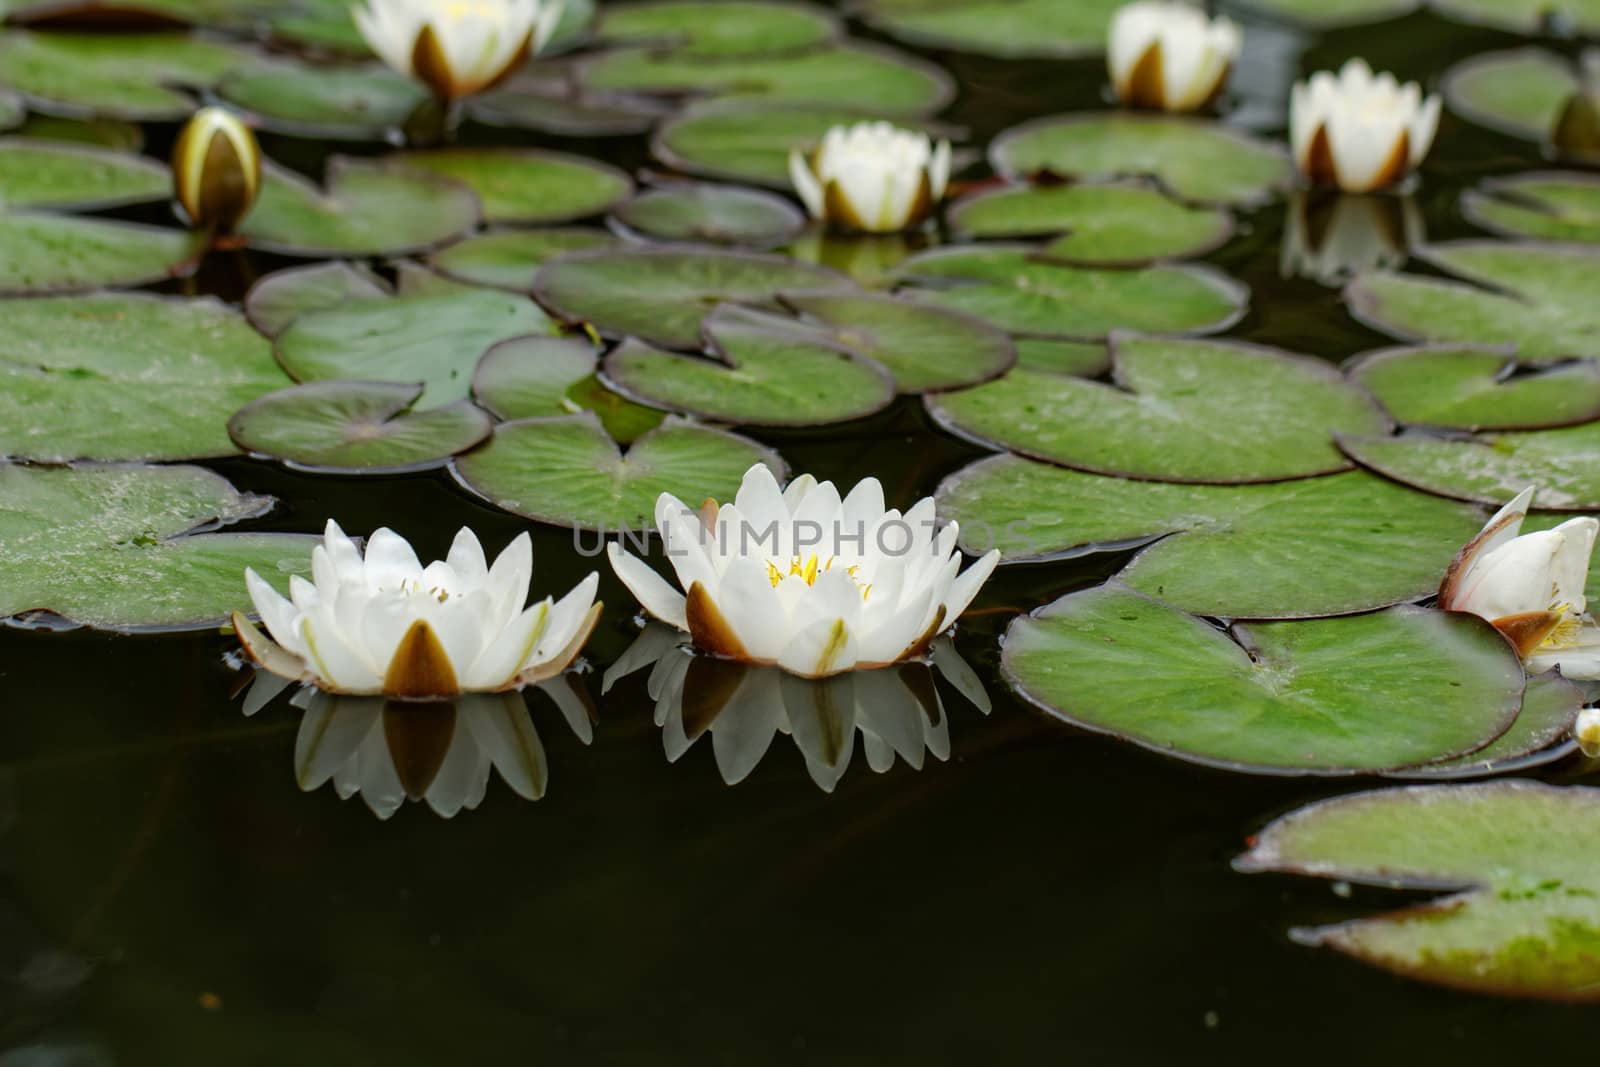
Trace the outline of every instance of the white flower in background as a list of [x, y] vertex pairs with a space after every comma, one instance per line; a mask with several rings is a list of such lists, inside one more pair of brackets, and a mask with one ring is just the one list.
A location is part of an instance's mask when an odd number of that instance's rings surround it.
[[313, 581], [291, 577], [291, 598], [287, 600], [251, 570], [246, 571], [248, 589], [272, 641], [236, 612], [232, 619], [247, 653], [265, 670], [334, 692], [414, 699], [448, 698], [463, 692], [507, 690], [556, 676], [578, 656], [602, 609], [594, 599], [598, 576], [593, 572], [557, 603], [548, 598], [525, 608], [532, 567], [531, 540], [524, 532], [489, 567], [477, 538], [466, 528], [458, 533], [446, 559], [422, 567], [409, 543], [388, 529], [380, 529], [369, 540], [365, 554], [330, 520], [323, 543], [312, 550]]
[[262, 177], [261, 149], [252, 130], [230, 112], [220, 107], [205, 107], [196, 112], [181, 130], [173, 146], [172, 165], [175, 195], [192, 227], [224, 233], [231, 231], [248, 215], [259, 193]]
[[946, 191], [951, 167], [951, 147], [946, 139], [934, 144], [926, 134], [905, 130], [881, 121], [831, 127], [809, 156], [793, 149], [788, 163], [793, 186], [813, 217], [848, 230], [882, 233], [896, 232], [918, 225], [930, 215]]
[[1530, 671], [1539, 672], [1559, 667], [1565, 677], [1584, 680], [1600, 678], [1600, 627], [1587, 612], [1585, 585], [1600, 521], [1591, 517], [1574, 518], [1546, 531], [1520, 534], [1534, 491], [1529, 487], [1498, 512], [1453, 561], [1439, 590], [1439, 608], [1473, 613], [1487, 619], [1513, 643]]
[[1399, 268], [1408, 260], [1410, 249], [1426, 241], [1425, 223], [1421, 211], [1410, 196], [1348, 194], [1326, 190], [1299, 190], [1291, 197], [1286, 210], [1285, 232], [1280, 257], [1280, 272], [1284, 277], [1299, 276], [1330, 286], [1341, 285], [1352, 276], [1367, 270]]
[[690, 634], [701, 651], [740, 661], [777, 666], [804, 677], [820, 677], [883, 666], [921, 655], [934, 637], [954, 624], [992, 572], [1000, 554], [993, 550], [961, 574], [956, 523], [937, 530], [932, 497], [921, 500], [904, 514], [886, 509], [881, 484], [865, 478], [843, 499], [833, 485], [804, 474], [782, 491], [769, 469], [759, 464], [749, 469], [733, 502], [719, 507], [711, 500], [698, 512], [665, 492], [657, 500], [656, 523], [683, 593], [614, 542], [607, 548], [614, 570], [652, 616]]
[[1367, 192], [1386, 187], [1403, 179], [1422, 162], [1434, 140], [1442, 107], [1438, 95], [1423, 96], [1420, 86], [1413, 82], [1400, 85], [1391, 73], [1375, 75], [1366, 62], [1358, 58], [1349, 60], [1336, 76], [1325, 70], [1294, 86], [1290, 104], [1290, 131], [1293, 156], [1301, 172], [1311, 181], [1353, 192]]
[[1188, 4], [1166, 0], [1140, 0], [1120, 8], [1111, 21], [1108, 49], [1108, 67], [1116, 94], [1123, 103], [1135, 107], [1180, 112], [1199, 110], [1219, 95], [1242, 44], [1239, 28], [1226, 17], [1208, 18], [1204, 12]]
[[439, 96], [451, 101], [484, 91], [506, 77], [546, 43], [554, 31], [563, 11], [561, 0], [368, 0], [352, 9], [353, 20], [369, 46], [389, 67], [426, 84]]
[[1585, 707], [1580, 712], [1575, 723], [1573, 733], [1584, 755], [1592, 759], [1600, 756], [1600, 707]]

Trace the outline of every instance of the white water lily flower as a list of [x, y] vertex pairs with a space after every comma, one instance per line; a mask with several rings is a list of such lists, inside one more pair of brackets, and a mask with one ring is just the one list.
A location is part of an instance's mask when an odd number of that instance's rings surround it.
[[531, 540], [524, 532], [489, 566], [476, 536], [465, 527], [457, 534], [446, 559], [423, 567], [408, 542], [388, 529], [380, 529], [368, 540], [366, 555], [330, 520], [323, 543], [312, 551], [313, 580], [291, 577], [291, 598], [286, 600], [252, 570], [245, 572], [248, 587], [271, 641], [236, 611], [232, 619], [247, 653], [265, 670], [334, 692], [414, 699], [448, 698], [463, 692], [507, 690], [553, 677], [567, 668], [580, 652], [602, 609], [594, 600], [598, 576], [592, 572], [558, 603], [548, 598], [525, 608], [532, 567]]
[[1357, 273], [1372, 269], [1396, 269], [1405, 263], [1412, 248], [1427, 241], [1422, 213], [1411, 197], [1380, 194], [1348, 194], [1326, 190], [1298, 190], [1286, 208], [1285, 232], [1280, 257], [1280, 272], [1284, 277], [1299, 276], [1330, 286], [1340, 286]]
[[1565, 677], [1584, 680], [1600, 678], [1600, 627], [1587, 611], [1585, 585], [1600, 521], [1591, 517], [1574, 518], [1546, 531], [1520, 534], [1534, 491], [1529, 487], [1498, 512], [1453, 561], [1440, 588], [1438, 603], [1442, 609], [1474, 613], [1488, 620], [1510, 640], [1533, 673], [1559, 667]]
[[945, 139], [935, 145], [926, 134], [900, 129], [884, 121], [831, 127], [811, 154], [790, 151], [789, 166], [793, 186], [813, 217], [845, 229], [876, 233], [896, 232], [916, 226], [928, 218], [946, 191], [951, 167], [951, 146]]
[[389, 67], [426, 84], [441, 98], [454, 100], [487, 90], [509, 75], [549, 40], [563, 12], [561, 0], [368, 0], [352, 9], [354, 21], [368, 45]]
[[1585, 707], [1580, 712], [1575, 723], [1573, 733], [1584, 755], [1592, 759], [1600, 756], [1600, 707]]
[[1404, 178], [1421, 163], [1433, 143], [1442, 109], [1438, 95], [1424, 96], [1416, 82], [1400, 85], [1391, 73], [1374, 74], [1366, 62], [1358, 58], [1349, 60], [1336, 76], [1325, 70], [1294, 86], [1290, 104], [1290, 131], [1293, 156], [1301, 172], [1311, 181], [1358, 193], [1388, 187]]
[[1242, 45], [1238, 26], [1225, 17], [1211, 18], [1194, 6], [1171, 0], [1138, 0], [1117, 10], [1109, 31], [1108, 67], [1118, 99], [1130, 106], [1176, 112], [1195, 111], [1205, 106], [1219, 94]]
[[781, 490], [771, 471], [761, 463], [748, 470], [733, 503], [718, 506], [711, 500], [697, 512], [666, 492], [658, 498], [655, 519], [682, 592], [614, 542], [607, 550], [615, 571], [651, 615], [690, 634], [701, 651], [741, 661], [778, 666], [795, 675], [818, 677], [884, 666], [917, 656], [965, 610], [994, 569], [1000, 554], [992, 550], [961, 574], [956, 523], [936, 528], [933, 498], [922, 499], [904, 514], [885, 508], [882, 486], [873, 478], [864, 479], [842, 499], [834, 484], [803, 475]]

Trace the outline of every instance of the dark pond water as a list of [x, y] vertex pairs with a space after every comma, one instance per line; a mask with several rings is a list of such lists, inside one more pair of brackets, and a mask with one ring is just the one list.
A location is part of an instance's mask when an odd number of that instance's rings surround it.
[[[417, 802], [380, 822], [360, 799], [296, 786], [297, 711], [282, 701], [246, 718], [220, 633], [138, 638], [0, 630], [0, 1048], [0, 1064], [398, 1065], [514, 1061], [614, 1063], [1335, 1063], [1524, 1062], [1586, 1053], [1593, 1033], [1588, 1009], [1475, 998], [1413, 984], [1287, 939], [1290, 926], [1367, 913], [1398, 898], [1371, 889], [1340, 897], [1318, 881], [1234, 874], [1228, 862], [1269, 817], [1349, 786], [1237, 776], [1189, 766], [1057, 725], [1010, 698], [996, 677], [996, 639], [1010, 617], [1111, 574], [1123, 560], [1107, 554], [1071, 563], [1001, 571], [962, 626], [956, 645], [985, 679], [995, 706], [984, 716], [946, 687], [950, 759], [874, 773], [858, 750], [831, 795], [817, 788], [797, 747], [781, 734], [745, 781], [725, 786], [708, 738], [669, 764], [641, 672], [601, 696], [599, 675], [635, 638], [627, 593], [602, 565], [603, 618], [586, 656], [598, 669], [580, 678], [597, 706], [592, 745], [582, 744], [543, 695], [528, 697], [549, 761], [548, 795], [530, 804], [494, 778], [479, 806], [447, 821]], [[442, 555], [455, 528], [470, 523], [494, 549], [526, 525], [472, 501], [443, 475], [364, 480], [309, 477], [240, 459], [212, 465], [242, 488], [280, 499], [260, 529], [314, 530], [330, 515], [352, 532], [387, 524], [412, 537], [424, 559]], [[1211, 259], [1252, 286], [1254, 310], [1231, 334], [1339, 359], [1382, 341], [1350, 320], [1334, 290], [1279, 278], [1282, 203], [1242, 219], [1244, 233]], [[845, 483], [875, 473], [903, 505], [980, 453], [932, 429], [914, 402], [829, 433], [755, 435], [781, 448], [793, 467]], [[961, 83], [961, 97], [944, 117], [971, 130], [973, 144], [1026, 117], [1094, 105], [1103, 79], [1100, 63], [1011, 63], [931, 52]], [[1304, 54], [1252, 57], [1293, 75], [1361, 54], [1405, 77], [1433, 80], [1455, 59], [1514, 39], [1419, 15], [1375, 28], [1322, 34]], [[1455, 210], [1459, 189], [1484, 175], [1537, 166], [1537, 151], [1447, 116], [1419, 198], [1431, 238], [1469, 234]], [[562, 589], [598, 562], [580, 557], [567, 532], [534, 530], [537, 587]], [[1243, 84], [1245, 116], [1276, 130], [1279, 84], [1255, 71]], [[643, 143], [532, 140], [642, 166]], [[268, 153], [314, 167], [306, 143], [271, 141]], [[202, 288], [238, 295], [231, 262], [202, 279]]]

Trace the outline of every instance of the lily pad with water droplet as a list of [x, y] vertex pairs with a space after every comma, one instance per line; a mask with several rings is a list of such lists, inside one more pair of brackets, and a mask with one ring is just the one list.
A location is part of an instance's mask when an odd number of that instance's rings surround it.
[[1387, 770], [1479, 750], [1509, 729], [1521, 706], [1525, 678], [1514, 651], [1492, 626], [1475, 616], [1405, 606], [1341, 618], [1238, 624], [1226, 631], [1115, 582], [1066, 596], [1012, 624], [1004, 635], [1002, 675], [1028, 701], [1059, 719], [1181, 759], [1250, 774], [1340, 775]]
[[1425, 0], [1342, 0], [1337, 4], [1330, 4], [1323, 0], [1240, 0], [1242, 6], [1267, 16], [1280, 18], [1295, 24], [1315, 29], [1327, 29], [1358, 25], [1402, 17], [1420, 8]]
[[408, 116], [429, 98], [421, 85], [378, 64], [342, 65], [313, 64], [279, 57], [242, 67], [228, 74], [218, 86], [219, 96], [250, 116], [253, 124], [276, 133], [333, 140], [385, 140], [403, 126]]
[[85, 218], [38, 212], [0, 213], [0, 295], [56, 293], [148, 284], [183, 274], [192, 269], [205, 245], [204, 236], [182, 231], [94, 217]]
[[907, 298], [975, 315], [1010, 333], [1073, 339], [1103, 339], [1116, 329], [1198, 334], [1220, 331], [1234, 323], [1246, 308], [1248, 289], [1213, 268], [1191, 265], [1162, 265], [1133, 270], [1080, 268], [1043, 259], [1030, 246], [1018, 245], [940, 248], [909, 259], [899, 266], [897, 278], [916, 287], [902, 291]]
[[346, 303], [384, 299], [392, 294], [389, 286], [364, 267], [343, 260], [281, 270], [261, 278], [246, 295], [245, 310], [252, 324], [268, 337], [276, 337], [298, 317], [309, 312], [340, 307]]
[[1418, 493], [1362, 471], [1269, 484], [1220, 486], [1131, 481], [1060, 468], [1013, 456], [999, 456], [977, 462], [945, 479], [937, 493], [939, 516], [960, 522], [962, 548], [974, 555], [999, 547], [1008, 562], [1023, 562], [1147, 544], [1122, 571], [1119, 578], [1133, 588], [1198, 614], [1232, 618], [1312, 617], [1365, 611], [1431, 595], [1458, 548], [1477, 533], [1484, 516], [1473, 507]]
[[726, 302], [776, 308], [778, 294], [786, 290], [855, 289], [845, 276], [781, 256], [701, 248], [599, 250], [571, 254], [549, 262], [539, 272], [534, 291], [541, 304], [570, 321], [587, 321], [603, 333], [631, 337], [671, 347], [699, 349], [703, 319], [719, 304]]
[[731, 186], [686, 183], [647, 190], [613, 210], [612, 219], [630, 232], [659, 240], [708, 244], [771, 247], [789, 241], [805, 227], [807, 217], [791, 201], [767, 192]]
[[1578, 748], [1572, 733], [1576, 718], [1585, 701], [1583, 690], [1552, 671], [1529, 678], [1524, 692], [1522, 708], [1511, 728], [1488, 746], [1469, 755], [1390, 772], [1393, 777], [1429, 780], [1463, 779], [1524, 771], [1562, 759]]
[[1122, 112], [1070, 114], [1031, 121], [1002, 133], [992, 144], [988, 155], [995, 170], [1012, 179], [1042, 174], [1073, 178], [1152, 177], [1181, 199], [1201, 203], [1251, 205], [1263, 202], [1288, 185], [1292, 174], [1284, 149], [1220, 124], [1191, 118]]
[[1351, 363], [1347, 373], [1370, 391], [1398, 422], [1407, 425], [1467, 430], [1534, 429], [1574, 424], [1600, 418], [1600, 363], [1583, 359], [1543, 369], [1521, 368], [1505, 349], [1445, 345], [1387, 349], [1365, 354]]
[[971, 52], [1006, 58], [1071, 58], [1093, 55], [1103, 50], [1111, 17], [1124, 0], [975, 0], [867, 0], [862, 13], [869, 25], [914, 46]]
[[593, 410], [607, 433], [620, 444], [628, 444], [660, 425], [666, 413], [635, 403], [606, 388], [596, 377], [600, 353], [585, 339], [577, 337], [521, 337], [497, 344], [478, 362], [473, 381], [473, 400], [502, 420], [551, 417]]
[[641, 2], [612, 4], [603, 10], [595, 35], [605, 42], [647, 43], [659, 49], [667, 49], [680, 58], [697, 57], [711, 59], [792, 51], [825, 43], [841, 34], [837, 17], [825, 9], [792, 0], [779, 3], [756, 0], [645, 0]]
[[452, 469], [463, 486], [505, 511], [552, 525], [611, 533], [653, 529], [656, 498], [665, 491], [685, 500], [732, 499], [748, 467], [764, 462], [782, 477], [785, 467], [777, 455], [746, 437], [673, 418], [639, 439], [624, 453], [603, 429], [596, 415], [587, 412], [576, 415], [502, 423], [486, 445], [453, 461]]
[[199, 532], [262, 514], [272, 500], [241, 493], [219, 476], [201, 468], [133, 465], [42, 468], [0, 463], [0, 492], [7, 504], [0, 512], [0, 617], [45, 610], [84, 625], [113, 630], [214, 628], [236, 611], [251, 610], [243, 575], [249, 566], [283, 591], [292, 572], [307, 573], [313, 538], [296, 534]]
[[1190, 207], [1174, 202], [1148, 186], [1128, 183], [1086, 184], [1011, 187], [978, 194], [955, 203], [948, 211], [949, 225], [966, 236], [980, 238], [1019, 238], [1059, 236], [1042, 251], [1046, 257], [1074, 264], [1117, 266], [1135, 265], [1159, 259], [1197, 257], [1217, 248], [1230, 237], [1233, 227], [1230, 215], [1222, 210]]
[[154, 161], [134, 154], [91, 146], [23, 137], [0, 138], [0, 209], [38, 208], [80, 210], [95, 210], [164, 199], [171, 195], [172, 181], [168, 168]]
[[13, 31], [0, 34], [0, 82], [21, 94], [35, 110], [77, 116], [94, 115], [140, 121], [172, 121], [186, 118], [197, 106], [189, 91], [211, 88], [225, 73], [248, 61], [253, 54], [240, 47], [178, 33], [123, 33], [113, 34]]
[[431, 174], [463, 183], [478, 195], [486, 222], [527, 224], [564, 222], [602, 214], [633, 191], [631, 178], [616, 168], [580, 156], [534, 150], [502, 148], [449, 148], [405, 153], [391, 158], [398, 167]]
[[1514, 137], [1544, 143], [1552, 137], [1565, 104], [1580, 88], [1578, 76], [1568, 60], [1544, 50], [1532, 47], [1480, 55], [1462, 61], [1448, 70], [1440, 89], [1451, 110], [1480, 125]]
[[531, 291], [540, 268], [551, 259], [573, 252], [613, 247], [619, 243], [618, 238], [601, 230], [578, 227], [490, 232], [470, 237], [434, 252], [427, 259], [431, 267], [448, 277], [472, 284], [523, 293]]
[[1476, 993], [1580, 1001], [1600, 1000], [1600, 803], [1600, 790], [1516, 780], [1464, 785], [1423, 785], [1358, 793], [1316, 803], [1276, 820], [1253, 839], [1251, 850], [1235, 861], [1236, 870], [1286, 872], [1384, 887], [1454, 892], [1436, 901], [1407, 905], [1378, 916], [1292, 931], [1301, 944], [1330, 948], [1410, 978]]
[[1487, 181], [1463, 194], [1461, 209], [1467, 219], [1480, 227], [1507, 237], [1600, 244], [1600, 179], [1585, 174], [1569, 172], [1531, 172]]
[[1508, 502], [1527, 486], [1537, 486], [1539, 508], [1600, 511], [1600, 421], [1566, 428], [1454, 437], [1409, 433], [1393, 437], [1342, 437], [1339, 443], [1344, 452], [1358, 463], [1406, 485], [1451, 498], [1497, 505]]
[[1517, 33], [1538, 34], [1548, 25], [1560, 27], [1564, 31], [1590, 36], [1600, 33], [1600, 4], [1593, 0], [1429, 0], [1433, 9], [1448, 17], [1476, 25], [1484, 25]]

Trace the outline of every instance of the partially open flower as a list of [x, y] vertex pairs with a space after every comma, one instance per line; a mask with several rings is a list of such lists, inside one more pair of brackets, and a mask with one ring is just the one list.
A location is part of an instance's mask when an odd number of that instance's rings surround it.
[[1361, 58], [1349, 60], [1337, 76], [1325, 70], [1294, 86], [1290, 106], [1290, 130], [1293, 154], [1300, 171], [1311, 181], [1353, 192], [1369, 192], [1399, 182], [1421, 163], [1433, 143], [1442, 107], [1436, 94], [1424, 98], [1417, 82], [1400, 85], [1391, 73], [1375, 74]]
[[510, 75], [551, 37], [562, 14], [561, 0], [369, 0], [353, 9], [354, 21], [369, 46], [391, 68], [427, 84], [442, 99], [455, 100], [484, 91]]
[[813, 217], [843, 229], [888, 234], [913, 227], [925, 221], [946, 193], [950, 171], [951, 149], [948, 140], [934, 144], [926, 134], [905, 130], [881, 121], [831, 127], [810, 155], [791, 150], [789, 166], [793, 186]]
[[1129, 106], [1183, 113], [1200, 109], [1219, 95], [1242, 44], [1238, 27], [1229, 18], [1208, 18], [1204, 12], [1186, 3], [1169, 0], [1138, 0], [1119, 9], [1112, 20], [1108, 50], [1108, 67], [1118, 99]]
[[1600, 521], [1591, 517], [1573, 518], [1549, 530], [1520, 534], [1534, 490], [1530, 487], [1501, 509], [1453, 561], [1440, 588], [1438, 602], [1442, 609], [1474, 613], [1488, 620], [1512, 642], [1530, 671], [1539, 672], [1559, 667], [1566, 678], [1600, 679], [1600, 628], [1586, 610], [1585, 585]]
[[842, 499], [833, 484], [802, 475], [781, 491], [771, 471], [759, 463], [748, 471], [733, 503], [719, 506], [712, 500], [697, 512], [665, 492], [657, 501], [656, 522], [683, 593], [614, 542], [608, 549], [613, 568], [650, 614], [688, 633], [701, 651], [741, 661], [778, 666], [791, 673], [813, 678], [883, 666], [921, 655], [935, 636], [949, 628], [970, 603], [999, 560], [993, 550], [962, 574], [955, 523], [937, 529], [932, 498], [923, 499], [905, 513], [886, 509], [881, 484], [869, 477]]
[[248, 215], [260, 190], [262, 174], [261, 152], [254, 133], [232, 113], [220, 107], [206, 107], [195, 113], [178, 134], [174, 147], [172, 163], [175, 196], [192, 226], [224, 234], [232, 230]]
[[291, 598], [286, 600], [253, 571], [245, 572], [249, 590], [271, 640], [237, 612], [232, 620], [248, 655], [267, 671], [338, 693], [410, 699], [443, 699], [465, 692], [502, 691], [551, 678], [566, 669], [579, 654], [602, 609], [594, 600], [598, 576], [592, 572], [558, 603], [548, 598], [525, 608], [532, 567], [531, 540], [524, 532], [489, 567], [477, 538], [466, 528], [458, 533], [446, 559], [422, 567], [408, 542], [388, 529], [380, 529], [369, 540], [365, 554], [330, 520], [323, 543], [312, 552], [313, 581], [291, 577]]
[[1580, 711], [1574, 726], [1574, 735], [1584, 755], [1591, 759], [1600, 757], [1600, 707], [1585, 707]]
[[1386, 194], [1347, 194], [1332, 190], [1297, 190], [1288, 202], [1284, 237], [1280, 257], [1280, 271], [1284, 277], [1299, 276], [1330, 286], [1342, 285], [1352, 276], [1365, 270], [1398, 268], [1406, 262], [1410, 249], [1426, 241], [1425, 221], [1412, 197]]

